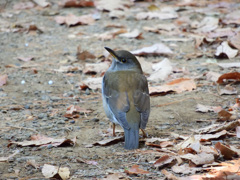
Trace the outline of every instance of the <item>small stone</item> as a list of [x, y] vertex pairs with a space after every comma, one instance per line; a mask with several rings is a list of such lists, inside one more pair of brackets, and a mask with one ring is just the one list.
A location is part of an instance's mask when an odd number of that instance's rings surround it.
[[52, 85], [53, 83], [52, 79], [51, 81], [50, 79], [48, 82], [49, 85]]
[[53, 146], [54, 145], [50, 144], [46, 147], [49, 149], [53, 147]]
[[22, 80], [21, 83], [23, 85], [26, 83], [25, 80]]
[[75, 120], [68, 121], [72, 124], [76, 123], [75, 122]]
[[106, 125], [106, 123], [101, 121], [99, 124], [102, 125]]
[[86, 95], [90, 95], [90, 90], [87, 88], [85, 92]]
[[65, 121], [64, 120], [60, 120], [60, 122], [59, 120], [57, 124], [65, 124]]
[[91, 121], [96, 122], [100, 121], [99, 120], [98, 118], [94, 118], [92, 119], [91, 120]]

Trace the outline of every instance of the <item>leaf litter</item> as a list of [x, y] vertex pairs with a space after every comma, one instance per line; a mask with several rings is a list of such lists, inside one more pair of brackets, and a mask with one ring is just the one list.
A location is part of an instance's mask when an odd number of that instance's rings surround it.
[[[0, 20], [0, 24], [4, 24], [0, 32], [18, 35], [29, 41], [22, 45], [12, 40], [11, 47], [19, 50], [17, 57], [24, 61], [31, 61], [31, 57], [37, 57], [34, 66], [30, 65], [19, 66], [19, 62], [15, 62], [7, 49], [9, 65], [2, 65], [4, 77], [0, 76], [0, 95], [4, 108], [1, 112], [5, 122], [10, 123], [13, 118], [15, 123], [22, 123], [18, 126], [13, 126], [20, 131], [13, 131], [9, 128], [11, 134], [9, 146], [15, 144], [28, 153], [27, 145], [31, 149], [39, 147], [68, 145], [70, 149], [58, 148], [63, 153], [49, 155], [54, 166], [47, 162], [26, 161], [29, 167], [39, 169], [43, 164], [43, 176], [50, 178], [66, 179], [70, 178], [70, 169], [73, 174], [71, 178], [99, 178], [118, 179], [135, 177], [139, 178], [148, 177], [152, 179], [165, 176], [170, 179], [203, 178], [209, 177], [223, 179], [231, 177], [237, 179], [239, 175], [239, 147], [238, 143], [239, 135], [239, 100], [233, 101], [237, 97], [238, 85], [239, 35], [237, 27], [240, 23], [238, 18], [239, 12], [231, 8], [236, 4], [227, 2], [187, 1], [172, 4], [166, 1], [160, 2], [117, 1], [113, 3], [108, 0], [89, 1], [81, 0], [64, 0], [59, 3], [59, 8], [55, 8], [58, 4], [45, 0], [34, 0], [33, 2], [19, 3], [15, 2], [9, 6], [17, 12], [13, 12], [6, 8]], [[107, 129], [101, 114], [102, 110], [95, 108], [95, 103], [99, 106], [102, 76], [109, 66], [109, 57], [101, 51], [104, 42], [116, 49], [128, 49], [141, 58], [141, 63], [148, 79], [151, 95], [164, 95], [164, 97], [151, 97], [153, 114], [147, 130], [153, 138], [141, 139], [140, 144], [145, 143], [145, 149], [125, 152], [116, 143], [123, 141], [123, 137], [110, 137], [109, 134], [99, 138], [98, 127]], [[59, 113], [60, 123], [44, 132], [50, 135], [53, 130], [57, 134], [68, 129], [79, 136], [79, 158], [77, 166], [72, 163], [75, 159], [75, 150], [71, 149], [77, 139], [55, 138], [40, 135], [32, 136], [30, 141], [22, 141], [22, 132], [39, 128], [39, 132], [45, 122], [49, 123], [53, 120], [36, 115], [40, 110], [45, 113], [45, 109], [49, 109], [51, 116], [55, 122], [55, 109]], [[55, 93], [58, 97], [49, 102], [43, 96], [38, 100], [38, 92], [32, 92], [24, 89], [23, 93], [30, 97], [30, 105], [16, 95], [12, 95], [12, 88], [22, 81], [17, 78], [28, 77], [28, 73], [34, 73], [33, 67], [37, 67], [32, 80], [22, 82], [32, 83], [23, 88], [39, 88], [38, 84], [45, 87], [47, 92], [51, 94], [47, 87], [53, 87]], [[67, 85], [61, 84], [52, 85], [44, 82], [48, 78], [57, 76], [61, 79], [66, 76], [70, 79]], [[21, 118], [15, 114], [26, 113], [33, 117], [29, 122], [21, 122]], [[39, 37], [54, 37], [46, 47], [44, 41], [34, 42]], [[59, 157], [67, 158], [70, 168], [64, 168], [55, 165], [64, 161]], [[22, 22], [17, 20], [16, 24], [10, 24], [19, 13], [26, 19]], [[39, 13], [46, 22], [28, 20]], [[89, 165], [99, 166], [98, 172], [80, 165]], [[15, 160], [10, 156], [2, 157], [3, 162]], [[64, 100], [58, 93], [60, 88], [64, 88]], [[71, 119], [85, 118], [82, 122], [77, 120], [73, 127]], [[175, 114], [168, 117], [176, 124], [166, 120], [172, 110]], [[189, 119], [196, 122], [195, 126], [185, 122]], [[75, 92], [65, 92], [69, 85]], [[36, 22], [31, 26], [26, 26], [25, 22]], [[28, 49], [35, 54], [26, 56]], [[188, 96], [181, 100], [174, 99], [181, 96]], [[193, 113], [197, 114], [202, 119], [196, 119]], [[1, 133], [7, 134], [3, 123], [3, 129]], [[100, 123], [96, 119], [91, 122], [90, 118], [101, 119]], [[164, 131], [166, 125], [172, 128]], [[76, 47], [79, 43], [84, 50]], [[169, 99], [170, 103], [165, 103], [165, 98]], [[3, 146], [7, 144], [7, 140], [3, 140]], [[188, 97], [195, 94], [198, 98]], [[169, 59], [161, 61], [167, 55]], [[42, 72], [46, 72], [46, 77], [42, 76]], [[61, 109], [63, 103], [68, 105]], [[191, 43], [188, 49], [184, 46]], [[163, 129], [159, 130], [158, 122]], [[187, 108], [190, 102], [192, 108]], [[19, 107], [18, 112], [13, 107]], [[185, 112], [179, 112], [183, 107]], [[12, 98], [7, 99], [8, 93]], [[195, 106], [197, 111], [202, 113], [195, 113]], [[67, 26], [58, 26], [65, 23]], [[47, 62], [43, 59], [48, 56]], [[89, 145], [90, 138], [93, 143]], [[45, 90], [40, 90], [43, 95]], [[156, 105], [161, 101], [161, 106]], [[210, 114], [210, 119], [205, 119]], [[24, 72], [24, 76], [18, 75]], [[45, 53], [48, 48], [50, 52]], [[54, 44], [55, 39], [58, 45]], [[21, 155], [22, 150], [17, 156]]]

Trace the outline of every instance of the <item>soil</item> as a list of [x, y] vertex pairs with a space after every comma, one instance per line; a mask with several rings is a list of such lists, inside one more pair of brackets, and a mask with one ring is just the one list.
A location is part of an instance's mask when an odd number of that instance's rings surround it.
[[[1, 2], [2, 7], [6, 5], [1, 11], [10, 15], [9, 17], [2, 14], [0, 18], [11, 23], [13, 27], [34, 24], [44, 32], [40, 33], [0, 31], [0, 73], [8, 75], [7, 84], [0, 88], [0, 156], [8, 156], [18, 149], [19, 153], [7, 162], [0, 162], [0, 179], [45, 179], [41, 172], [42, 165], [47, 164], [71, 168], [71, 179], [91, 179], [104, 178], [108, 173], [122, 172], [137, 163], [143, 170], [148, 170], [150, 174], [137, 176], [133, 175], [125, 175], [131, 179], [161, 179], [165, 176], [148, 162], [155, 161], [158, 156], [150, 153], [142, 154], [138, 150], [128, 151], [123, 148], [123, 141], [106, 146], [94, 146], [90, 149], [84, 146], [110, 137], [101, 136], [102, 132], [107, 131], [110, 125], [102, 107], [101, 90], [81, 90], [78, 83], [93, 75], [86, 75], [79, 71], [71, 73], [54, 72], [62, 65], [70, 65], [83, 63], [76, 59], [77, 47], [80, 46], [97, 57], [103, 54], [105, 46], [116, 49], [134, 50], [160, 42], [163, 37], [172, 37], [144, 31], [142, 40], [123, 38], [117, 36], [109, 41], [101, 41], [92, 35], [103, 33], [106, 29], [106, 24], [121, 24], [130, 29], [137, 28], [141, 30], [143, 26], [171, 22], [171, 20], [148, 20], [138, 21], [131, 15], [121, 19], [110, 19], [107, 12], [100, 12], [101, 18], [92, 25], [84, 25], [69, 27], [57, 24], [54, 20], [54, 15], [65, 15], [69, 13], [80, 15], [96, 12], [94, 8], [59, 8], [56, 1], [51, 0], [52, 7], [44, 8], [35, 8], [17, 11], [12, 8], [15, 3], [21, 1], [13, 1]], [[170, 61], [178, 67], [184, 67], [190, 71], [189, 76], [196, 76], [197, 89], [189, 92], [167, 94], [163, 96], [151, 96], [151, 112], [146, 131], [149, 137], [169, 137], [171, 132], [191, 135], [193, 130], [212, 124], [217, 117], [215, 113], [200, 113], [195, 111], [197, 103], [225, 107], [235, 101], [236, 95], [219, 96], [217, 92], [217, 86], [203, 78], [203, 74], [209, 71], [214, 71], [222, 74], [229, 71], [214, 64], [204, 62], [208, 60], [215, 60], [215, 58], [205, 56], [188, 60], [185, 55], [195, 51], [193, 41], [182, 42], [166, 42], [174, 52], [174, 56], [169, 57]], [[66, 137], [71, 138], [77, 137], [76, 146], [56, 147], [49, 146], [41, 148], [35, 146], [25, 147], [14, 145], [8, 147], [9, 141], [20, 141], [29, 140], [30, 136], [37, 133], [56, 138]], [[63, 117], [70, 105], [77, 105], [86, 109], [93, 109], [92, 113], [86, 114], [82, 113], [79, 118], [71, 119]], [[144, 57], [149, 62], [160, 62], [164, 56]], [[77, 32], [88, 34], [88, 38], [77, 37], [73, 38], [69, 35]], [[27, 161], [33, 159], [40, 165], [39, 170], [27, 164]], [[32, 61], [25, 62], [18, 60], [18, 57], [34, 57]], [[97, 165], [82, 163], [78, 159], [96, 161]], [[152, 149], [141, 142], [140, 151]], [[221, 62], [232, 62], [236, 60], [221, 60]], [[99, 62], [99, 59], [87, 61], [90, 62]], [[239, 86], [234, 85], [238, 90]]]

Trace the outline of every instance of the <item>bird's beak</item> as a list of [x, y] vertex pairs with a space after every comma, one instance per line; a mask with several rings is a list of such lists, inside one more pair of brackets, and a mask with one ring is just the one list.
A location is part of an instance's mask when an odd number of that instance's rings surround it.
[[107, 47], [103, 47], [117, 60], [118, 59], [116, 53], [111, 49]]

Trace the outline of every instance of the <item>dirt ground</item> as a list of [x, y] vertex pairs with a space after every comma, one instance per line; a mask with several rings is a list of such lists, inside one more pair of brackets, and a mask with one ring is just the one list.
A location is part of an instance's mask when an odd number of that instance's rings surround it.
[[[65, 15], [70, 12], [77, 15], [81, 15], [96, 12], [95, 8], [59, 8], [57, 1], [52, 0], [50, 8], [35, 8], [17, 11], [12, 8], [14, 4], [21, 1], [11, 1], [1, 2], [1, 19], [10, 23], [13, 27], [6, 27], [2, 22], [0, 34], [0, 74], [8, 74], [7, 84], [0, 88], [0, 156], [8, 156], [18, 149], [19, 153], [7, 162], [0, 162], [0, 179], [45, 179], [41, 172], [42, 165], [47, 164], [70, 167], [71, 179], [103, 179], [108, 173], [121, 172], [137, 163], [141, 168], [150, 172], [150, 174], [137, 176], [133, 175], [125, 175], [131, 179], [163, 179], [164, 177], [159, 170], [148, 163], [157, 159], [157, 154], [142, 154], [137, 151], [128, 151], [123, 149], [124, 141], [106, 146], [94, 146], [90, 149], [84, 146], [110, 137], [101, 136], [111, 125], [103, 110], [101, 96], [101, 90], [80, 90], [79, 83], [90, 76], [78, 71], [71, 73], [72, 74], [53, 71], [63, 65], [74, 65], [83, 63], [76, 59], [77, 48], [80, 44], [82, 49], [88, 51], [97, 57], [103, 54], [105, 46], [116, 49], [134, 50], [160, 42], [162, 38], [173, 37], [169, 35], [152, 33], [143, 31], [142, 27], [154, 24], [172, 22], [172, 20], [160, 20], [156, 19], [137, 21], [132, 14], [120, 19], [110, 19], [107, 12], [100, 12], [101, 18], [92, 25], [84, 25], [69, 27], [57, 24], [54, 20], [54, 15]], [[199, 58], [193, 58], [189, 60], [184, 56], [189, 53], [195, 52], [194, 41], [185, 42], [166, 42], [175, 53], [168, 59], [179, 68], [185, 67], [190, 73], [185, 76], [194, 77], [197, 84], [196, 90], [188, 91], [178, 94], [167, 94], [163, 96], [151, 96], [151, 112], [146, 131], [149, 137], [169, 137], [171, 132], [192, 135], [192, 130], [212, 124], [217, 118], [216, 113], [200, 113], [195, 111], [197, 103], [203, 104], [226, 107], [235, 101], [236, 95], [219, 96], [217, 92], [217, 86], [205, 79], [203, 75], [207, 72], [212, 71], [222, 74], [230, 71], [220, 67], [213, 63], [206, 63], [206, 60], [217, 60], [213, 57], [203, 56]], [[70, 138], [77, 137], [76, 146], [56, 147], [49, 146], [42, 148], [33, 146], [27, 147], [22, 147], [14, 145], [8, 147], [9, 141], [20, 141], [29, 140], [30, 136], [39, 133], [55, 138], [65, 137]], [[117, 37], [109, 41], [101, 41], [92, 35], [102, 33], [107, 30], [106, 24], [118, 24], [123, 25], [130, 29], [139, 28], [143, 33], [144, 39], [140, 40]], [[86, 114], [82, 113], [79, 118], [69, 119], [63, 116], [70, 105], [77, 105], [86, 109], [93, 109], [92, 113]], [[43, 31], [34, 33], [5, 31], [3, 29], [29, 25], [34, 24]], [[165, 57], [161, 56], [149, 56], [144, 59], [151, 62], [159, 62]], [[27, 164], [27, 161], [33, 159], [40, 165], [39, 170]], [[17, 57], [34, 57], [34, 59], [27, 62], [19, 61]], [[98, 165], [93, 165], [80, 162], [81, 159], [95, 161]], [[76, 32], [88, 34], [88, 39], [83, 36], [71, 37]], [[140, 147], [142, 151], [152, 149], [142, 142]], [[225, 62], [234, 62], [239, 60], [239, 56], [232, 60], [227, 59], [218, 61]], [[161, 4], [167, 5], [175, 3], [170, 1]], [[100, 62], [99, 58], [87, 62]], [[198, 14], [192, 13], [193, 17], [199, 18]], [[136, 8], [145, 7], [143, 3]], [[233, 85], [238, 91], [239, 85]], [[151, 87], [158, 83], [150, 83]], [[185, 15], [180, 10], [179, 15]]]

